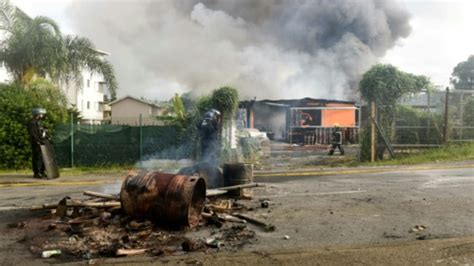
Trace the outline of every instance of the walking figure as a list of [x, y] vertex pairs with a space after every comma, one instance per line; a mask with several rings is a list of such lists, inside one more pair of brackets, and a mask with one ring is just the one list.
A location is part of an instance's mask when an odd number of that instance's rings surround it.
[[338, 148], [341, 155], [344, 155], [344, 150], [342, 146], [342, 133], [341, 129], [338, 124], [335, 124], [334, 126], [334, 130], [332, 134], [332, 145], [329, 155], [333, 155], [336, 148]]

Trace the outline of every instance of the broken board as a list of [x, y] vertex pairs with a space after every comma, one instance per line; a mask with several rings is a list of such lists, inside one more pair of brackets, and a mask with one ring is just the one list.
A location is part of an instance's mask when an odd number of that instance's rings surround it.
[[46, 141], [44, 144], [40, 145], [42, 157], [46, 173], [48, 179], [58, 178], [60, 176], [58, 167], [56, 161], [55, 156], [54, 149], [50, 142]]
[[217, 196], [222, 195], [228, 192], [227, 190], [215, 189], [207, 189], [206, 192], [206, 196]]

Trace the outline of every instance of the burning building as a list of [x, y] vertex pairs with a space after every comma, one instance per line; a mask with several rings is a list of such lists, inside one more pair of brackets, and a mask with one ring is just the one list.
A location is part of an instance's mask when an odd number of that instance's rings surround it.
[[256, 128], [266, 133], [270, 139], [284, 140], [290, 143], [294, 143], [310, 145], [319, 144], [329, 144], [332, 131], [334, 126], [337, 125], [342, 128], [345, 143], [356, 143], [359, 127], [359, 108], [354, 101], [347, 101], [307, 98], [302, 99], [246, 101], [241, 101], [239, 107], [243, 114], [244, 123], [246, 128]]

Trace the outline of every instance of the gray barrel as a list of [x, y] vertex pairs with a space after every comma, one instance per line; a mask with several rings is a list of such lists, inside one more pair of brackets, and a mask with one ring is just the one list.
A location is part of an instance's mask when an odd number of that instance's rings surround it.
[[[232, 164], [224, 164], [223, 172], [224, 182], [224, 186], [232, 186], [253, 183], [254, 180], [253, 175], [253, 164], [243, 163], [234, 163]], [[230, 196], [251, 198], [253, 195], [252, 188], [245, 188], [243, 189], [234, 190], [227, 192]]]

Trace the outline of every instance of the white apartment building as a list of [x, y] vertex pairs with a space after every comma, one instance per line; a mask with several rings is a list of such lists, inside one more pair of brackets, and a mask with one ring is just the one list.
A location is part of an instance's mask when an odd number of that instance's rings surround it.
[[4, 64], [0, 64], [0, 83], [7, 83], [11, 81], [12, 79], [12, 77], [11, 76], [3, 65]]
[[[81, 119], [80, 123], [87, 124], [101, 124], [104, 119], [104, 109], [106, 108], [105, 103], [107, 99], [107, 86], [102, 75], [98, 73], [94, 73], [86, 69], [83, 69], [82, 74], [82, 80], [79, 82], [71, 82], [68, 84], [62, 83], [61, 88], [65, 93], [70, 107], [75, 107], [80, 113]], [[98, 51], [104, 56], [108, 55], [106, 52]]]

